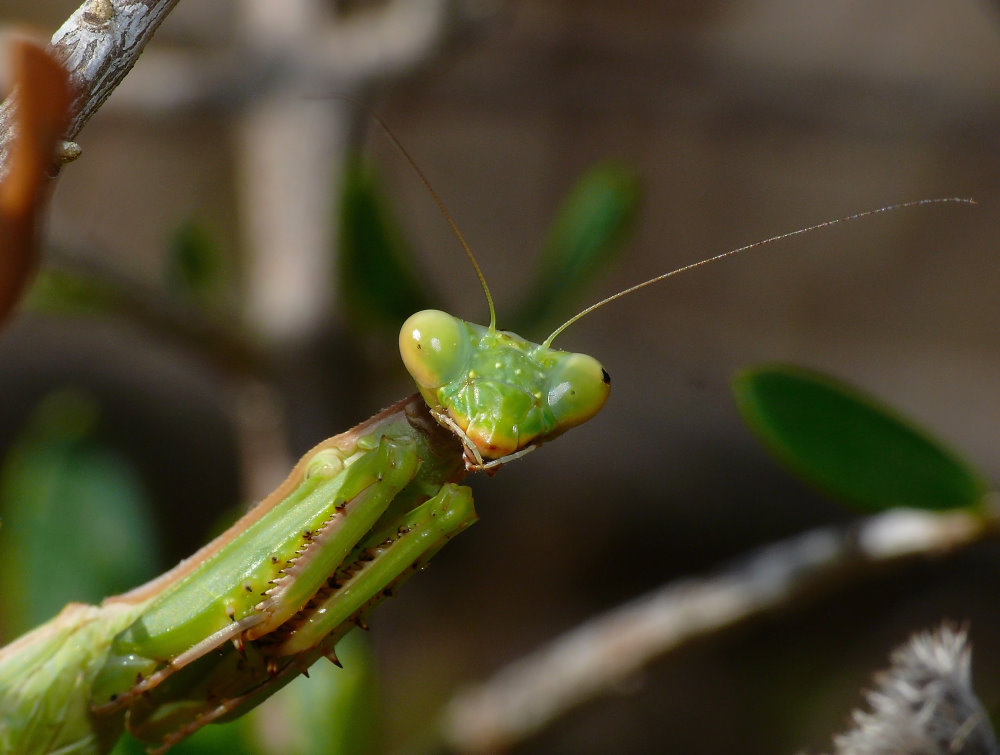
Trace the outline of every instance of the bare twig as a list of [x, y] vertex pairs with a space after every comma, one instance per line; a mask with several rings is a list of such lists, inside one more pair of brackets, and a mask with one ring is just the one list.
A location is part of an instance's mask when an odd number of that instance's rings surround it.
[[444, 736], [456, 748], [463, 751], [491, 751], [526, 737], [571, 708], [615, 686], [648, 662], [693, 640], [786, 604], [821, 584], [903, 558], [941, 553], [976, 541], [1000, 530], [1000, 516], [993, 508], [988, 516], [963, 512], [934, 514], [905, 510], [892, 511], [864, 520], [849, 528], [821, 528], [766, 547], [715, 576], [689, 579], [672, 583], [586, 623], [553, 641], [550, 645], [506, 667], [489, 680], [458, 695], [449, 706], [443, 726]]
[[[174, 6], [178, 0], [86, 0], [51, 38], [52, 55], [68, 69], [74, 93], [70, 122], [64, 138], [72, 140], [118, 85], [134, 64], [155, 30]], [[0, 107], [0, 172], [7, 169], [7, 153], [13, 133], [12, 105], [9, 98]], [[71, 159], [78, 153], [71, 145], [62, 151], [65, 159]]]

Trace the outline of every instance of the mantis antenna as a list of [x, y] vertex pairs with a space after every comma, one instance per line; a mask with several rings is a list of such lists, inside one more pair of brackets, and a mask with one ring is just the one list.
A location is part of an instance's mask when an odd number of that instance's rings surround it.
[[971, 198], [945, 197], [916, 200], [898, 203], [829, 220], [793, 231], [780, 234], [733, 249], [726, 252], [685, 265], [632, 286], [607, 297], [587, 307], [569, 319], [549, 335], [542, 345], [548, 348], [559, 334], [586, 315], [612, 302], [670, 277], [754, 248], [827, 227], [905, 208], [935, 204], [954, 203], [969, 205], [978, 204]]
[[365, 105], [350, 98], [340, 97], [350, 101], [366, 110], [371, 118], [378, 124], [415, 172], [435, 202], [469, 258], [485, 294], [488, 305], [490, 316], [489, 331], [496, 331], [496, 317], [493, 299], [480, 266], [475, 256], [458, 227], [450, 212], [421, 169], [400, 141], [380, 116]]

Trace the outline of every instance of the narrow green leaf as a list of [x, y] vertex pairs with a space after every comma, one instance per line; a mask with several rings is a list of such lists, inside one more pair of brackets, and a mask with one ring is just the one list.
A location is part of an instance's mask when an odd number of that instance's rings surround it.
[[613, 260], [632, 228], [641, 197], [640, 181], [634, 169], [614, 162], [604, 162], [591, 167], [575, 184], [561, 206], [549, 231], [540, 257], [537, 272], [518, 315], [514, 320], [516, 330], [529, 329], [555, 312], [564, 317], [566, 304]]
[[339, 256], [341, 299], [353, 322], [384, 329], [395, 329], [412, 313], [430, 306], [432, 299], [426, 292], [427, 287], [418, 280], [411, 263], [412, 256], [381, 192], [374, 170], [359, 158], [350, 161], [344, 175], [339, 210], [340, 244]]
[[218, 305], [225, 295], [229, 281], [223, 253], [204, 225], [189, 218], [177, 226], [172, 233], [168, 244], [166, 278], [168, 286], [172, 293], [183, 301], [205, 305]]
[[0, 476], [0, 511], [5, 525], [0, 531], [0, 591], [5, 630], [9, 637], [52, 617], [69, 601], [98, 602], [104, 597], [130, 588], [157, 573], [158, 560], [148, 506], [135, 473], [121, 457], [102, 444], [94, 432], [99, 414], [93, 398], [74, 390], [52, 394], [38, 406], [24, 433], [4, 461]]
[[739, 373], [733, 381], [734, 396], [745, 421], [777, 459], [799, 476], [830, 495], [870, 512], [896, 507], [944, 510], [978, 505], [989, 488], [985, 479], [975, 468], [928, 433], [892, 412], [877, 400], [827, 376], [799, 368], [779, 365], [754, 368]]

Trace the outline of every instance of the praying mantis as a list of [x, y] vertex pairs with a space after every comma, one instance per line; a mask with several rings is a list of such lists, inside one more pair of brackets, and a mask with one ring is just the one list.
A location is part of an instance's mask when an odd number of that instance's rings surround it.
[[765, 244], [836, 223], [914, 205], [960, 201], [952, 198], [923, 200], [871, 210], [766, 239], [657, 276], [604, 299], [572, 317], [538, 345], [498, 328], [492, 297], [478, 263], [446, 210], [414, 164], [460, 240], [485, 291], [490, 314], [489, 326], [471, 324], [436, 309], [413, 314], [399, 330], [400, 355], [419, 391], [348, 431], [324, 441], [303, 456], [284, 483], [217, 538], [160, 578], [95, 607], [72, 605], [52, 621], [0, 651], [0, 751], [105, 753], [125, 728], [160, 752], [207, 724], [236, 718], [275, 692], [323, 656], [337, 664], [336, 643], [455, 536], [477, 519], [470, 489], [459, 484], [467, 472], [491, 472], [596, 416], [610, 396], [610, 376], [594, 357], [551, 348], [556, 337], [582, 317], [615, 300], [681, 272]]

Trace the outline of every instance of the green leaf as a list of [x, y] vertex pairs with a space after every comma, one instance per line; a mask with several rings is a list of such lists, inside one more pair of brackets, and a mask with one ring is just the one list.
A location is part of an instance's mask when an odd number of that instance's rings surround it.
[[229, 278], [224, 257], [220, 248], [215, 242], [204, 225], [192, 219], [184, 221], [174, 229], [168, 244], [166, 278], [168, 286], [172, 293], [183, 301], [204, 305], [218, 304], [225, 295]]
[[127, 589], [157, 574], [158, 561], [148, 505], [135, 472], [120, 456], [100, 442], [95, 432], [99, 415], [95, 400], [79, 391], [64, 391], [50, 395], [36, 409], [26, 430], [7, 456], [0, 472], [0, 511], [5, 525], [0, 530], [0, 591], [5, 630], [14, 634], [52, 617], [69, 601], [96, 603], [106, 596]]
[[830, 377], [799, 368], [781, 365], [760, 367], [740, 372], [733, 381], [734, 396], [745, 421], [780, 462], [820, 490], [870, 512], [899, 506], [937, 511], [977, 506], [989, 488], [985, 479], [975, 468], [928, 433], [899, 416], [873, 398]]
[[345, 171], [339, 209], [340, 245], [339, 255], [341, 299], [352, 322], [384, 329], [396, 329], [410, 314], [429, 307], [432, 299], [426, 292], [427, 287], [419, 282], [411, 264], [412, 256], [380, 190], [375, 172], [359, 158], [350, 161]]
[[575, 184], [559, 210], [549, 232], [539, 259], [539, 265], [524, 304], [514, 322], [516, 331], [530, 330], [532, 326], [547, 319], [552, 313], [567, 314], [562, 311], [579, 290], [592, 280], [614, 259], [633, 226], [641, 196], [640, 180], [634, 170], [618, 163], [604, 162], [591, 167]]

